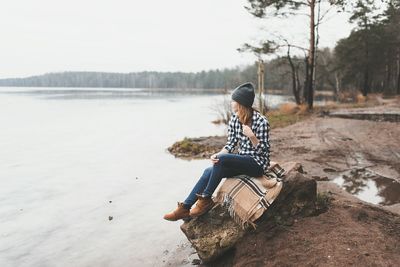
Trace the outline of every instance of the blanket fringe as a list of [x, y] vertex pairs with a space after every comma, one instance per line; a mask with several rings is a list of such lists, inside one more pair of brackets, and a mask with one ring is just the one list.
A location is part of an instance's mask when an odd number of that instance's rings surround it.
[[243, 219], [241, 218], [246, 218], [247, 212], [241, 208], [229, 194], [220, 192], [219, 191], [216, 197], [215, 196], [215, 201], [220, 205], [226, 208], [229, 214], [234, 221], [243, 229], [250, 225], [251, 226], [255, 229], [256, 229], [257, 225], [249, 220]]

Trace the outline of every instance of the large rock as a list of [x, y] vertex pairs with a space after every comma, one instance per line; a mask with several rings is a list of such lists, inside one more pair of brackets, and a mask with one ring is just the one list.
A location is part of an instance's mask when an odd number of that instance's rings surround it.
[[[211, 262], [228, 250], [234, 247], [237, 241], [247, 233], [253, 229], [249, 226], [243, 229], [231, 218], [225, 207], [218, 205], [202, 216], [194, 219], [181, 225], [181, 229], [196, 250], [201, 260], [205, 263]], [[278, 197], [264, 214], [259, 219], [255, 221], [257, 225], [268, 222], [290, 225], [294, 222], [294, 217], [299, 215], [308, 216], [315, 213], [316, 192], [316, 181], [304, 175], [300, 167], [290, 172], [285, 176], [282, 191]]]

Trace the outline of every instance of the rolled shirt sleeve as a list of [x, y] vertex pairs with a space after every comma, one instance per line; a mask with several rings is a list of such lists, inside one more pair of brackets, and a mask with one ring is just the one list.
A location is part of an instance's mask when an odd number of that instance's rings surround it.
[[235, 129], [235, 116], [232, 116], [229, 122], [228, 129], [228, 139], [226, 145], [223, 147], [230, 153], [232, 153], [234, 150], [238, 142], [238, 139], [236, 135], [237, 135]]
[[270, 126], [268, 120], [263, 120], [263, 121], [257, 129], [255, 134], [259, 142], [254, 148], [254, 149], [258, 155], [265, 157], [269, 160], [269, 152], [270, 148], [269, 139], [269, 132]]

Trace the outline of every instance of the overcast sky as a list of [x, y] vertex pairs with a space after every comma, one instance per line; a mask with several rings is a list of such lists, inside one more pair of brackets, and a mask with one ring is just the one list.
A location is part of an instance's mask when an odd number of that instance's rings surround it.
[[[254, 17], [242, 7], [248, 3], [243, 0], [203, 0], [199, 1], [185, 0], [72, 0], [10, 0], [2, 2], [0, 13], [0, 78], [21, 77], [59, 71], [91, 71], [132, 72], [149, 70], [160, 71], [197, 71], [236, 66], [253, 63], [256, 58], [251, 54], [241, 54], [235, 50], [246, 42], [252, 42], [270, 37], [272, 33], [284, 35], [302, 45], [306, 45], [308, 30], [306, 17], [299, 17], [295, 20], [283, 22], [277, 19], [261, 20]], [[326, 23], [322, 25], [320, 46], [333, 47], [338, 39], [348, 36], [353, 26], [348, 24], [345, 16], [332, 13]]]

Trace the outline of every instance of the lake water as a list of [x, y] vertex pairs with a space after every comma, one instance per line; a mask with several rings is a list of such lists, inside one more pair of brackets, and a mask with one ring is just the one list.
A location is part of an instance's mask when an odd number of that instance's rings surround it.
[[[210, 123], [218, 117], [212, 107], [223, 101], [224, 95], [215, 92], [163, 90], [121, 89], [35, 88], [0, 88], [0, 266], [161, 266], [168, 253], [188, 241], [179, 228], [183, 221], [169, 222], [162, 219], [163, 215], [176, 207], [177, 201], [183, 201], [206, 167], [211, 165], [210, 160], [194, 160], [190, 161], [174, 158], [166, 149], [176, 141], [188, 137], [193, 137], [225, 134], [226, 127]], [[288, 98], [283, 96], [268, 96], [269, 106], [275, 106]]]

